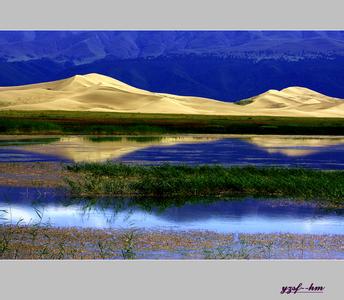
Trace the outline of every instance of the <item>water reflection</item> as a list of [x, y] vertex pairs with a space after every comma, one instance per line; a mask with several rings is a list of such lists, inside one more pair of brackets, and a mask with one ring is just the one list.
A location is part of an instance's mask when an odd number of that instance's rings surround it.
[[92, 136], [84, 137], [76, 136], [45, 138], [25, 138], [9, 139], [4, 137], [0, 138], [0, 161], [10, 162], [15, 161], [19, 162], [32, 161], [48, 161], [99, 162], [109, 160], [130, 163], [145, 163], [150, 164], [171, 163], [200, 164], [247, 165], [274, 165], [308, 167], [328, 169], [344, 169], [344, 137], [325, 137], [281, 136], [213, 135], [184, 135], [182, 136]]
[[343, 145], [344, 143], [344, 138], [340, 137], [315, 137], [281, 136], [253, 136], [251, 137], [244, 138], [244, 140], [249, 142], [256, 146], [260, 147], [270, 153], [279, 153], [283, 154], [287, 156], [304, 156], [321, 152], [332, 146]]
[[[344, 141], [342, 145], [340, 140], [334, 140], [332, 145], [326, 146], [328, 139], [322, 140], [318, 142], [318, 146], [300, 146], [303, 141], [298, 141], [298, 146], [290, 145], [292, 138], [286, 138], [283, 143], [281, 142], [279, 148], [270, 146], [268, 148], [270, 137], [261, 137], [267, 144], [262, 145], [256, 144], [246, 138], [230, 137], [195, 145], [185, 144], [180, 144], [168, 147], [163, 149], [158, 146], [142, 149], [124, 155], [119, 159], [123, 162], [129, 163], [142, 162], [152, 164], [168, 163], [173, 164], [183, 163], [188, 164], [218, 164], [231, 166], [235, 165], [240, 166], [248, 165], [267, 166], [303, 167], [325, 169], [344, 169]], [[284, 136], [281, 140], [284, 141]]]
[[213, 199], [202, 199], [187, 201], [177, 206], [170, 201], [170, 205], [159, 205], [159, 200], [155, 203], [148, 199], [135, 200], [131, 199], [107, 199], [90, 201], [86, 200], [72, 200], [67, 198], [62, 194], [57, 194], [48, 189], [7, 188], [3, 186], [0, 190], [0, 209], [8, 210], [8, 216], [13, 224], [22, 218], [24, 222], [37, 222], [37, 214], [34, 208], [39, 209], [43, 216], [42, 223], [49, 222], [51, 226], [64, 227], [119, 228], [123, 229], [134, 226], [138, 228], [154, 230], [166, 229], [171, 230], [207, 230], [225, 233], [229, 232], [248, 233], [273, 233], [280, 232], [318, 234], [344, 234], [344, 210], [326, 210], [318, 207], [311, 203], [297, 203], [284, 200], [272, 199], [260, 200], [249, 198], [239, 200]]
[[164, 147], [182, 143], [196, 143], [202, 141], [202, 142], [217, 139], [213, 137], [202, 138], [190, 136], [154, 137], [121, 137], [117, 136], [111, 137], [83, 137], [72, 136], [68, 137], [61, 137], [57, 141], [47, 144], [31, 144], [31, 143], [10, 147], [7, 145], [7, 141], [0, 141], [0, 145], [5, 144], [5, 146], [0, 148], [3, 153], [0, 152], [0, 159], [6, 156], [1, 154], [12, 151], [17, 154], [19, 153], [23, 155], [26, 153], [31, 154], [41, 154], [44, 161], [44, 156], [60, 158], [63, 161], [84, 162], [82, 161], [94, 162], [110, 160], [116, 159], [126, 154], [145, 148], [158, 145]]

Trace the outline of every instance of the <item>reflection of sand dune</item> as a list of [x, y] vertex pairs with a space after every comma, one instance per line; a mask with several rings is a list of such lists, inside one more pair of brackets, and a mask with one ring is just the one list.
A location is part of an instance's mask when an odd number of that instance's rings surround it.
[[269, 153], [280, 153], [289, 156], [304, 156], [320, 152], [322, 149], [320, 148], [344, 144], [344, 138], [332, 137], [329, 138], [325, 137], [307, 137], [287, 136], [283, 137], [277, 136], [255, 136], [253, 137], [245, 138], [245, 140], [263, 149]]
[[109, 77], [97, 74], [88, 74], [83, 76], [77, 75], [73, 77], [57, 81], [30, 85], [0, 88], [0, 110], [54, 110], [77, 111], [102, 111], [144, 113], [204, 114], [211, 115], [256, 115], [279, 116], [326, 117], [344, 117], [344, 102], [339, 99], [329, 97], [305, 88], [297, 87], [291, 87], [280, 91], [272, 90], [252, 98], [251, 103], [244, 105], [223, 102], [210, 99], [150, 92], [133, 87]]
[[100, 138], [99, 142], [93, 141], [85, 137], [67, 137], [61, 138], [58, 142], [42, 145], [35, 145], [21, 146], [20, 149], [32, 152], [50, 155], [55, 155], [77, 162], [99, 162], [118, 158], [126, 154], [151, 146], [166, 146], [175, 145], [181, 143], [195, 143], [214, 140], [218, 139], [209, 137], [200, 139], [192, 136], [186, 136], [184, 137], [163, 137], [156, 139], [128, 137], [120, 137], [113, 141], [107, 141]]
[[[239, 139], [254, 145], [271, 154], [277, 153], [292, 157], [305, 156], [323, 151], [325, 147], [329, 147], [344, 144], [344, 137], [325, 137], [319, 136], [315, 137], [289, 136], [261, 136], [215, 135], [211, 136], [207, 135], [191, 136], [193, 135], [187, 135], [183, 136], [129, 136], [125, 137], [117, 136], [103, 136], [79, 137], [75, 136], [58, 138], [50, 139], [50, 143], [43, 144], [36, 142], [35, 144], [28, 144], [24, 143], [25, 137], [22, 137], [21, 144], [11, 143], [6, 147], [16, 148], [36, 153], [57, 156], [76, 162], [88, 161], [91, 162], [99, 162], [113, 159], [117, 159], [124, 155], [152, 146], [170, 146], [180, 144], [193, 144], [204, 143], [221, 140], [225, 138], [235, 139]], [[31, 143], [31, 138], [26, 137], [28, 143]], [[194, 151], [198, 151], [196, 145]]]

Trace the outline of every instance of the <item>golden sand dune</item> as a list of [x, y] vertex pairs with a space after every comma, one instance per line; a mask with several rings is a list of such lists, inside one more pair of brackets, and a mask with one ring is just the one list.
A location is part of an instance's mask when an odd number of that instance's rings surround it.
[[77, 111], [94, 111], [148, 113], [206, 114], [211, 115], [247, 115], [321, 117], [344, 117], [344, 102], [339, 99], [329, 97], [305, 88], [297, 87], [291, 87], [280, 91], [272, 90], [252, 98], [251, 104], [239, 105], [205, 98], [156, 93], [136, 88], [109, 77], [98, 74], [88, 74], [86, 75], [77, 75], [73, 77], [57, 81], [29, 85], [10, 87], [0, 87], [0, 110], [54, 110]]

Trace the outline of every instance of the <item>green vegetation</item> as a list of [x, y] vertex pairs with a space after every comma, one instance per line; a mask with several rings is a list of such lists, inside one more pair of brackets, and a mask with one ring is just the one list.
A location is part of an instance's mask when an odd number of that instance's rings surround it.
[[150, 134], [185, 133], [215, 133], [224, 134], [228, 133], [237, 134], [300, 134], [344, 135], [344, 118], [314, 118], [268, 117], [232, 116], [179, 115], [177, 114], [144, 114], [93, 112], [42, 111], [0, 111], [0, 134], [127, 134], [125, 135]]
[[122, 241], [123, 249], [121, 249], [121, 252], [123, 259], [133, 259], [136, 257], [135, 248], [135, 242], [136, 238], [135, 234], [136, 234], [135, 230], [132, 229], [127, 231], [122, 234]]
[[17, 146], [24, 145], [47, 144], [59, 141], [59, 138], [31, 138], [27, 139], [16, 139], [4, 140], [0, 140], [0, 146]]
[[142, 196], [167, 197], [182, 196], [191, 197], [211, 195], [218, 196], [242, 196], [246, 195], [272, 197], [290, 197], [302, 199], [323, 200], [342, 206], [344, 197], [344, 171], [328, 171], [293, 168], [273, 168], [205, 166], [173, 166], [169, 165], [153, 166], [128, 165], [108, 163], [87, 163], [67, 166], [68, 170], [80, 176], [70, 176], [66, 179], [73, 195], [82, 196], [110, 195], [115, 196]]
[[14, 118], [8, 118], [1, 116], [0, 123], [0, 133], [6, 134], [39, 133], [43, 134], [46, 133], [61, 133], [62, 129], [57, 123], [49, 121], [30, 120], [26, 119]]

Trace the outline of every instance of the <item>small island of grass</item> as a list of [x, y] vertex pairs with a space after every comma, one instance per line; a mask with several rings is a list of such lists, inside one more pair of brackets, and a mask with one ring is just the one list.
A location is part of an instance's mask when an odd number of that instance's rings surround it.
[[211, 165], [195, 166], [167, 165], [154, 166], [128, 165], [112, 163], [81, 163], [67, 166], [68, 173], [75, 173], [79, 176], [67, 176], [66, 180], [70, 188], [71, 193], [78, 196], [94, 196], [98, 195], [111, 196], [152, 196], [156, 197], [207, 196], [240, 196], [279, 197], [288, 197], [309, 200], [317, 200], [339, 205], [343, 203], [344, 195], [344, 171], [337, 171], [315, 170], [299, 168], [286, 168], [276, 167], [260, 168], [251, 166], [241, 167], [209, 166]]

